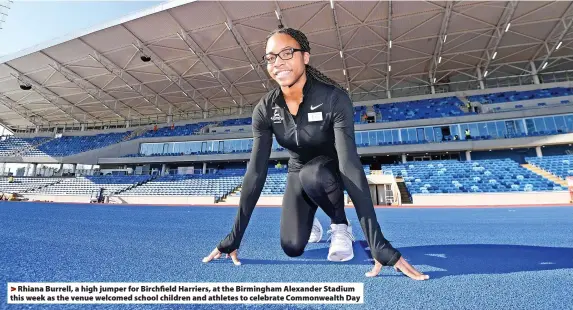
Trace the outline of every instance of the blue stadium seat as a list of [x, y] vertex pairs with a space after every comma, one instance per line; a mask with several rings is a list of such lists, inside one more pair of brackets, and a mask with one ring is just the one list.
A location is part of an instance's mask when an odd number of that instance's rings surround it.
[[57, 157], [68, 156], [108, 146], [122, 141], [131, 134], [131, 130], [126, 132], [81, 136], [64, 136], [54, 139], [28, 151], [23, 156], [46, 156]]
[[411, 194], [428, 193], [453, 193], [476, 192], [515, 192], [544, 191], [565, 190], [559, 185], [540, 176], [521, 166], [516, 162], [510, 159], [493, 159], [491, 160], [463, 161], [448, 160], [444, 161], [420, 162], [412, 162], [396, 165], [384, 165], [381, 169], [391, 171], [394, 175], [403, 177], [406, 185]]
[[573, 176], [573, 155], [557, 155], [555, 156], [533, 157], [526, 157], [526, 160], [528, 163], [538, 167], [562, 179], [565, 179], [569, 176]]
[[[571, 88], [563, 87], [555, 87], [557, 88], [542, 89], [526, 91], [512, 91], [477, 95], [469, 96], [468, 99], [473, 102], [478, 102], [482, 104], [492, 104], [510, 102], [514, 102], [526, 100], [538, 99], [565, 96], [569, 96], [573, 94], [573, 90]], [[538, 106], [545, 106], [545, 103], [541, 102]], [[522, 105], [516, 105], [515, 108], [522, 108]]]

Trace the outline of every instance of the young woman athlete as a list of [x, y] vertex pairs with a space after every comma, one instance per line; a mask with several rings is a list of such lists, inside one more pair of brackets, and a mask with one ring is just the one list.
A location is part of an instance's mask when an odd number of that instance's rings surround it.
[[[224, 253], [231, 257], [236, 266], [240, 264], [237, 252], [255, 206], [259, 198], [266, 180], [273, 133], [279, 144], [289, 151], [287, 183], [283, 201], [280, 229], [281, 246], [288, 256], [300, 256], [309, 241], [317, 208], [321, 207], [331, 219], [333, 232], [343, 241], [352, 238], [344, 210], [343, 191], [345, 187], [352, 200], [375, 263], [373, 269], [365, 274], [370, 277], [378, 275], [383, 265], [392, 266], [414, 280], [425, 280], [430, 277], [421, 273], [408, 263], [383, 235], [378, 223], [365, 174], [357, 152], [354, 136], [354, 112], [353, 105], [346, 91], [336, 83], [309, 65], [310, 49], [308, 40], [302, 32], [288, 27], [273, 31], [268, 38], [264, 59], [269, 74], [280, 86], [264, 96], [254, 109], [252, 117], [253, 138], [254, 142], [249, 165], [243, 181], [238, 212], [232, 230], [202, 262], [218, 259]], [[334, 253], [331, 248], [329, 259], [335, 261], [344, 261], [353, 255], [348, 253]]]

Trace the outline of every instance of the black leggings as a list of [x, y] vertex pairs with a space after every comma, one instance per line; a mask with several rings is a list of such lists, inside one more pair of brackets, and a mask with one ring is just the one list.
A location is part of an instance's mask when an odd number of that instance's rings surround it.
[[347, 224], [344, 208], [344, 194], [337, 163], [328, 157], [320, 156], [308, 162], [299, 172], [288, 172], [286, 188], [283, 199], [280, 225], [281, 245], [287, 255], [293, 257], [302, 255], [309, 239], [315, 214], [319, 206], [330, 217], [333, 224]]

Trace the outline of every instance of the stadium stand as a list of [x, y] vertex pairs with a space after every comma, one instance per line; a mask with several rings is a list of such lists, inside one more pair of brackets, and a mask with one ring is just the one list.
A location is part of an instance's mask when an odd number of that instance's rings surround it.
[[269, 168], [266, 181], [262, 191], [262, 195], [280, 195], [284, 194], [286, 186], [287, 176], [287, 170], [274, 168]]
[[0, 156], [8, 156], [12, 155], [16, 152], [30, 148], [51, 139], [50, 137], [42, 137], [26, 138], [14, 137], [10, 136], [5, 139], [0, 141]]
[[225, 169], [213, 174], [186, 174], [166, 175], [121, 193], [124, 196], [214, 196], [216, 200], [221, 198], [237, 188], [241, 183], [246, 169]]
[[464, 161], [453, 161], [411, 162], [404, 164], [383, 166], [382, 170], [391, 170], [394, 175], [402, 177], [411, 194], [420, 194], [484, 192], [494, 193], [499, 192], [521, 192], [566, 190], [559, 185], [550, 181], [522, 167], [516, 162], [510, 159], [496, 159], [492, 160]]
[[169, 126], [165, 127], [158, 128], [157, 130], [151, 129], [147, 131], [141, 135], [135, 137], [132, 139], [149, 138], [161, 137], [178, 136], [188, 136], [192, 135], [199, 134], [201, 129], [206, 126], [215, 123], [211, 122], [198, 122], [200, 123], [195, 123], [183, 125], [174, 126], [173, 128]]
[[246, 118], [228, 119], [218, 123], [218, 126], [222, 126], [220, 127], [227, 126], [236, 126], [251, 125], [252, 123], [252, 118], [250, 117]]
[[146, 182], [153, 177], [149, 175], [112, 176], [93, 176], [70, 178], [65, 178], [60, 182], [51, 186], [41, 188], [34, 191], [35, 194], [54, 195], [88, 195], [104, 187], [104, 195], [115, 194]]
[[[516, 102], [526, 100], [536, 99], [540, 99], [573, 95], [573, 91], [571, 88], [559, 87], [555, 87], [557, 88], [542, 89], [527, 91], [517, 91], [499, 92], [487, 94], [479, 95], [468, 96], [468, 99], [472, 102], [478, 102], [482, 104], [490, 104], [510, 102]], [[569, 103], [567, 101], [562, 103]]]
[[44, 178], [22, 177], [17, 177], [13, 183], [9, 183], [8, 178], [0, 178], [0, 192], [7, 193], [24, 193], [29, 192], [61, 182], [64, 179], [60, 178]]
[[533, 157], [526, 157], [526, 161], [531, 164], [544, 170], [562, 179], [565, 179], [569, 176], [573, 176], [573, 155], [557, 155], [555, 156]]
[[[288, 172], [286, 167], [280, 169], [274, 168], [269, 168], [265, 184], [262, 191], [261, 196], [268, 196], [283, 195], [286, 187], [287, 177]], [[369, 165], [363, 165], [363, 169], [368, 176], [371, 173]], [[229, 196], [240, 196], [240, 190], [236, 190], [235, 192]], [[346, 195], [347, 193], [345, 190], [344, 192]]]
[[84, 152], [108, 146], [123, 141], [124, 138], [128, 137], [131, 131], [126, 131], [128, 132], [102, 134], [87, 136], [64, 136], [57, 138], [25, 152], [24, 156], [50, 156], [54, 157], [67, 156]]
[[424, 119], [458, 116], [477, 114], [474, 112], [469, 112], [464, 108], [464, 104], [458, 97], [446, 97], [444, 98], [430, 99], [384, 104], [375, 104], [373, 107], [378, 116], [375, 122], [389, 122], [409, 120]]

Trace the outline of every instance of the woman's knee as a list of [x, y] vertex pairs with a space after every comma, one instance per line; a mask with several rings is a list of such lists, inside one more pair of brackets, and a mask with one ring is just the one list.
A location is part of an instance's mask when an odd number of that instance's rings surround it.
[[290, 241], [282, 240], [281, 241], [281, 245], [285, 254], [286, 254], [290, 257], [296, 257], [301, 256], [304, 252], [304, 251], [306, 244], [302, 244]]

